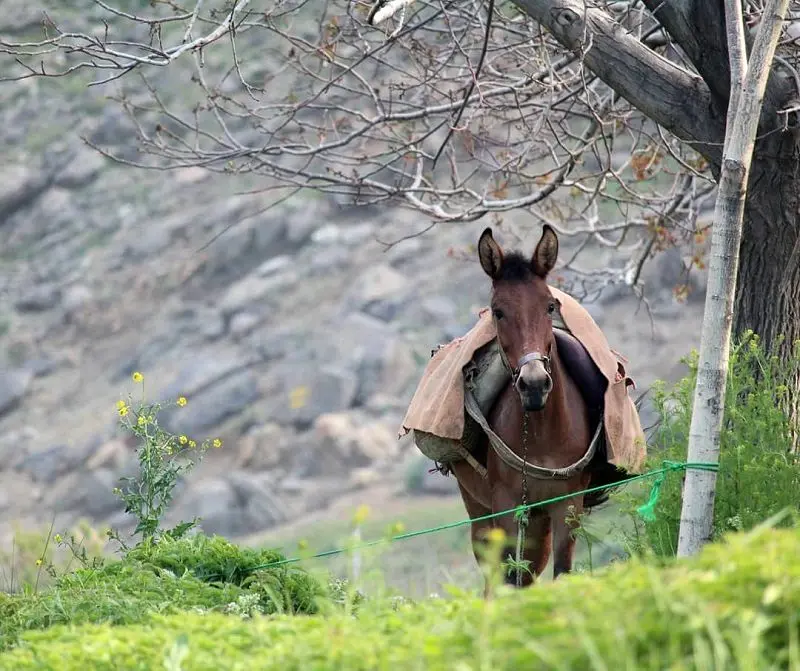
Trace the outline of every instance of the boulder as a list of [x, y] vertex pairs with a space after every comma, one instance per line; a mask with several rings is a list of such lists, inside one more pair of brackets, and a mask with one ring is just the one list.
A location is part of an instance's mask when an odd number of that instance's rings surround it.
[[266, 474], [253, 474], [242, 471], [233, 471], [228, 476], [228, 480], [236, 493], [239, 499], [243, 514], [238, 533], [250, 533], [268, 528], [287, 521], [290, 516], [290, 511], [278, 495], [271, 478]]
[[244, 370], [224, 378], [197, 391], [190, 396], [191, 400], [187, 406], [183, 408], [172, 406], [164, 410], [161, 417], [163, 426], [172, 433], [190, 435], [201, 441], [204, 433], [239, 413], [258, 400], [260, 391], [257, 379], [251, 370]]
[[0, 417], [4, 416], [17, 408], [23, 400], [30, 389], [34, 376], [32, 371], [25, 369], [19, 370], [0, 370]]
[[21, 312], [42, 312], [54, 308], [59, 302], [61, 298], [61, 290], [56, 284], [47, 283], [33, 287], [24, 293], [15, 301], [15, 308]]
[[287, 361], [276, 366], [279, 394], [273, 397], [266, 411], [266, 420], [283, 425], [292, 425], [302, 428], [308, 427], [318, 416], [330, 412], [341, 411], [352, 406], [358, 390], [358, 379], [355, 373], [338, 365], [317, 365]]
[[411, 348], [389, 325], [371, 316], [361, 313], [352, 313], [337, 323], [335, 327], [336, 338], [322, 342], [318, 340], [312, 344], [314, 351], [325, 351], [330, 353], [330, 358], [339, 362], [357, 375], [358, 380], [357, 403], [362, 404], [370, 397], [378, 392], [393, 395], [403, 392], [416, 372], [416, 365]]
[[285, 465], [291, 455], [291, 448], [298, 435], [295, 432], [276, 423], [271, 422], [254, 427], [235, 443], [235, 467], [240, 468], [246, 467], [248, 471], [274, 470], [281, 465]]
[[335, 455], [336, 460], [342, 464], [345, 469], [364, 467], [374, 463], [388, 461], [396, 457], [398, 453], [398, 446], [396, 438], [392, 431], [382, 422], [370, 420], [361, 413], [328, 413], [317, 418], [313, 428], [317, 452]]
[[288, 519], [288, 509], [276, 494], [270, 479], [265, 475], [256, 475], [234, 470], [226, 476], [206, 478], [190, 483], [186, 491], [176, 502], [169, 516], [170, 523], [200, 517], [199, 525], [205, 533], [234, 536], [251, 533], [269, 528]]
[[252, 332], [256, 327], [264, 321], [264, 318], [251, 312], [240, 312], [233, 315], [228, 328], [230, 334], [236, 341]]
[[240, 524], [241, 512], [237, 494], [229, 481], [221, 477], [212, 477], [192, 482], [185, 493], [175, 503], [170, 515], [170, 520], [181, 520], [188, 521], [196, 516], [201, 518], [200, 525], [205, 533], [211, 535], [215, 534], [226, 535], [234, 533]]
[[229, 287], [219, 302], [219, 308], [223, 315], [228, 316], [252, 306], [268, 303], [270, 298], [276, 298], [280, 291], [295, 281], [295, 275], [289, 271], [281, 274], [269, 274], [265, 276], [257, 274], [248, 275]]
[[49, 187], [49, 177], [47, 173], [19, 163], [5, 162], [0, 175], [0, 220], [4, 219], [16, 211], [29, 205]]
[[32, 445], [36, 444], [40, 439], [40, 434], [38, 430], [29, 426], [24, 426], [0, 435], [0, 471], [9, 470], [29, 453]]
[[64, 444], [60, 444], [41, 450], [33, 451], [16, 461], [14, 468], [19, 472], [26, 474], [35, 482], [46, 484], [51, 484], [64, 474], [80, 467], [95, 448], [90, 443], [80, 447], [73, 447]]
[[346, 298], [345, 303], [348, 307], [362, 310], [384, 321], [392, 321], [408, 298], [412, 285], [404, 275], [390, 266], [386, 265], [378, 265], [367, 268], [354, 283], [354, 288]]
[[66, 189], [80, 189], [85, 187], [95, 179], [103, 168], [106, 162], [105, 157], [96, 150], [83, 147], [79, 147], [72, 157], [61, 170], [54, 175], [54, 182], [56, 186]]

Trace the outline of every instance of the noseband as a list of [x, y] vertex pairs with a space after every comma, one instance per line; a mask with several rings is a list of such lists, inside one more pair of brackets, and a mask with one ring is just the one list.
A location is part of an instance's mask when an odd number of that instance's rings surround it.
[[549, 356], [535, 351], [524, 354], [518, 361], [516, 368], [512, 367], [502, 346], [498, 347], [502, 361], [510, 373], [512, 378], [512, 384], [516, 385], [522, 368], [527, 364], [534, 361], [541, 361], [548, 375], [552, 375], [551, 360]]
[[551, 372], [551, 368], [550, 357], [534, 351], [524, 355], [519, 359], [516, 371], [512, 371], [512, 375], [518, 377], [523, 366], [533, 361], [541, 361], [543, 364], [546, 371], [550, 376]]

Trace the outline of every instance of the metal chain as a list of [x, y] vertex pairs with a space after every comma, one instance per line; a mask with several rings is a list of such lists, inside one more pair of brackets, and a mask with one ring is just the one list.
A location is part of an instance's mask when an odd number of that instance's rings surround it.
[[517, 539], [516, 558], [517, 565], [516, 572], [516, 584], [518, 588], [522, 586], [522, 573], [520, 569], [522, 560], [525, 538], [525, 528], [528, 523], [528, 519], [529, 511], [527, 510], [528, 500], [528, 488], [526, 468], [527, 463], [528, 441], [528, 416], [523, 407], [522, 434], [523, 460], [522, 475], [522, 502], [523, 510], [517, 513], [518, 533]]
[[528, 462], [528, 414], [523, 410], [522, 432], [523, 454], [522, 483], [522, 505], [527, 507], [528, 501], [528, 492], [527, 473], [526, 469]]

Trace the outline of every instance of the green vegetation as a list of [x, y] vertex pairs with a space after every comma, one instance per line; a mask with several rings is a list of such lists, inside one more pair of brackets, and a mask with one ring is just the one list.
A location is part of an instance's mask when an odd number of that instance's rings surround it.
[[[165, 530], [160, 525], [179, 474], [189, 470], [207, 447], [222, 447], [215, 438], [198, 444], [189, 436], [172, 436], [158, 425], [159, 404], [127, 399], [116, 406], [124, 427], [138, 438], [139, 473], [117, 492], [138, 522], [138, 542], [130, 546], [111, 530], [105, 535], [120, 544], [120, 559], [100, 558], [98, 536], [83, 528], [83, 541], [48, 532], [44, 550], [33, 552], [31, 535], [22, 535], [9, 560], [21, 592], [0, 595], [0, 669], [221, 669], [506, 669], [785, 669], [800, 670], [800, 528], [796, 524], [800, 466], [787, 452], [792, 440], [789, 422], [780, 407], [793, 373], [764, 355], [757, 338], [750, 334], [736, 346], [732, 357], [715, 522], [715, 543], [688, 561], [673, 559], [680, 507], [680, 475], [671, 473], [662, 487], [655, 521], [644, 523], [624, 507], [644, 503], [650, 483], [615, 497], [615, 503], [582, 521], [577, 533], [583, 549], [575, 574], [519, 592], [501, 585], [500, 536], [482, 569], [489, 586], [489, 599], [480, 598], [480, 586], [445, 588], [446, 596], [415, 599], [397, 596], [397, 576], [412, 580], [407, 566], [415, 561], [440, 566], [458, 553], [471, 564], [467, 528], [423, 539], [432, 554], [419, 552], [419, 538], [365, 551], [357, 583], [330, 576], [352, 569], [347, 553], [325, 559], [318, 577], [306, 563], [286, 563], [280, 551], [239, 547], [224, 539], [195, 533], [196, 519]], [[663, 459], [684, 460], [697, 358], [688, 357], [689, 375], [670, 390], [658, 385], [655, 396], [660, 418], [648, 466], [659, 468]], [[334, 540], [358, 528], [365, 540], [404, 531], [370, 515], [362, 506], [348, 525], [312, 524], [295, 529], [303, 558], [340, 544]], [[414, 527], [435, 526], [442, 511], [417, 510]], [[608, 554], [624, 555], [623, 546], [631, 555], [623, 563]], [[15, 570], [15, 557], [26, 562], [25, 570]]]
[[[762, 528], [745, 535], [737, 534], [726, 543], [709, 547], [694, 560], [659, 568], [640, 558], [606, 569], [601, 576], [578, 575], [517, 594], [500, 593], [488, 601], [455, 590], [448, 599], [427, 599], [416, 603], [394, 600], [365, 601], [355, 614], [347, 609], [306, 617], [256, 615], [245, 619], [219, 613], [156, 613], [133, 623], [59, 626], [23, 633], [16, 648], [0, 655], [0, 669], [203, 669], [411, 669], [678, 669], [800, 669], [800, 561], [799, 531]], [[170, 593], [183, 607], [213, 602], [198, 589]]]
[[313, 578], [299, 568], [288, 566], [254, 570], [258, 566], [281, 560], [283, 556], [273, 551], [257, 551], [239, 548], [222, 539], [199, 536], [177, 540], [165, 539], [156, 546], [142, 545], [126, 554], [122, 560], [107, 562], [96, 559], [78, 570], [57, 577], [53, 585], [40, 592], [28, 588], [20, 594], [3, 596], [0, 602], [0, 650], [16, 644], [22, 632], [63, 624], [106, 623], [110, 625], [134, 624], [146, 621], [151, 613], [172, 613], [197, 610], [202, 612], [231, 610], [248, 603], [252, 611], [264, 613], [309, 613], [318, 611], [317, 597], [324, 595], [323, 587]]
[[[781, 364], [777, 358], [768, 356], [756, 335], [747, 333], [733, 345], [730, 363], [715, 506], [714, 539], [720, 538], [724, 532], [749, 529], [787, 507], [797, 510], [800, 500], [800, 460], [790, 452], [792, 444], [790, 421], [781, 406], [800, 366], [800, 345], [796, 344], [792, 365]], [[654, 399], [661, 420], [649, 447], [648, 468], [658, 468], [663, 459], [680, 461], [686, 459], [698, 355], [694, 352], [684, 360], [689, 368], [689, 374], [668, 391], [663, 383], [656, 385]], [[675, 556], [681, 507], [681, 476], [672, 474], [662, 486], [656, 521], [644, 525], [645, 537], [637, 539], [658, 555]]]

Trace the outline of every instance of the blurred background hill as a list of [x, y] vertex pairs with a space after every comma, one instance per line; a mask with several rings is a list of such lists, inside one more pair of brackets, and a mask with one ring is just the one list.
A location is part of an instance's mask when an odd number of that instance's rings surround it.
[[[406, 522], [423, 511], [426, 522], [462, 517], [454, 480], [433, 473], [408, 439], [397, 440], [400, 421], [433, 347], [467, 332], [487, 300], [489, 285], [477, 261], [474, 246], [483, 227], [493, 225], [506, 245], [519, 238], [530, 253], [542, 229], [524, 212], [507, 213], [498, 220], [434, 226], [421, 214], [390, 207], [357, 208], [306, 189], [281, 203], [256, 176], [221, 175], [196, 167], [165, 171], [139, 169], [107, 159], [83, 143], [82, 136], [133, 160], [139, 152], [131, 124], [107, 94], [142, 95], [144, 84], [134, 76], [106, 87], [86, 88], [89, 78], [32, 79], [0, 86], [0, 403], [0, 543], [7, 548], [15, 527], [65, 527], [85, 518], [98, 527], [130, 524], [111, 488], [136, 466], [131, 445], [117, 429], [115, 401], [136, 390], [130, 374], [142, 371], [148, 398], [188, 397], [188, 407], [164, 414], [169, 428], [199, 439], [218, 435], [224, 442], [179, 487], [169, 521], [201, 515], [203, 530], [235, 538], [292, 538], [300, 524], [343, 524], [359, 503]], [[698, 343], [704, 293], [700, 277], [686, 301], [676, 300], [673, 290], [682, 280], [683, 260], [676, 249], [658, 253], [644, 271], [646, 305], [625, 286], [609, 286], [585, 304], [615, 347], [630, 359], [629, 371], [641, 392], [656, 379], [676, 380], [683, 372], [679, 359]], [[40, 2], [5, 1], [0, 33], [19, 40], [40, 35]], [[97, 28], [97, 6], [83, 0], [70, 4], [49, 2], [51, 15], [86, 32]], [[168, 95], [189, 100], [195, 95], [189, 67], [178, 64], [152, 75]], [[587, 267], [620, 266], [626, 261], [614, 248], [590, 246], [581, 251]], [[562, 258], [578, 244], [562, 238]], [[205, 67], [223, 67], [216, 57], [210, 50]], [[463, 560], [472, 561], [467, 544], [462, 544]]]

